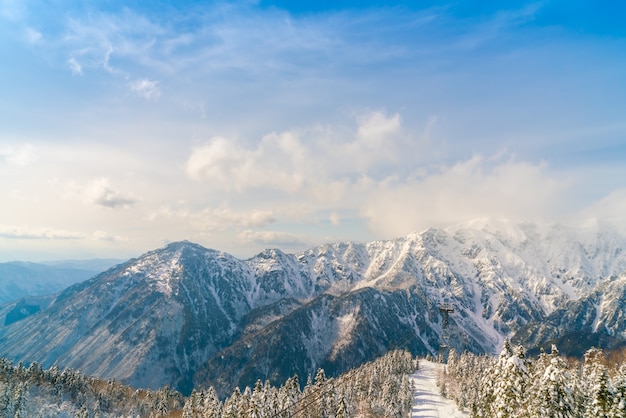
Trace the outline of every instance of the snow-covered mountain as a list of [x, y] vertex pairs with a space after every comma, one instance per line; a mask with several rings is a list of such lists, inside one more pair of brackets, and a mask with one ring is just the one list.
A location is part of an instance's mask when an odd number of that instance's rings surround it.
[[0, 355], [19, 360], [77, 368], [86, 373], [115, 378], [132, 385], [156, 388], [168, 383], [188, 393], [193, 385], [213, 385], [225, 395], [236, 385], [252, 385], [259, 378], [279, 383], [296, 373], [303, 377], [321, 367], [334, 374], [377, 356], [392, 347], [407, 347], [416, 354], [437, 353], [443, 323], [438, 307], [445, 302], [455, 308], [451, 316], [451, 343], [459, 349], [495, 353], [504, 338], [524, 329], [527, 336], [538, 335], [529, 329], [564, 307], [593, 298], [595, 328], [602, 326], [615, 338], [626, 339], [621, 313], [624, 303], [621, 273], [626, 272], [626, 239], [609, 228], [570, 229], [562, 226], [482, 220], [444, 229], [432, 229], [398, 239], [361, 244], [345, 243], [328, 244], [293, 255], [269, 249], [246, 261], [187, 242], [174, 243], [131, 260], [67, 290], [52, 299], [25, 303], [37, 307], [26, 311], [15, 303], [2, 307], [0, 315], [14, 314], [16, 318], [0, 328]]

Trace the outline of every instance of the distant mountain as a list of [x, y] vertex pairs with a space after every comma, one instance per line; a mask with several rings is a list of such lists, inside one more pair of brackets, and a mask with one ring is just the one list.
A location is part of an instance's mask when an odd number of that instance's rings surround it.
[[16, 261], [0, 263], [0, 304], [28, 296], [39, 296], [56, 293], [71, 285], [85, 280], [101, 272], [117, 263], [117, 260], [107, 259], [101, 260], [61, 261], [55, 262], [37, 263]]
[[614, 340], [626, 340], [621, 312], [625, 304], [622, 272], [626, 272], [626, 239], [609, 228], [572, 229], [557, 225], [544, 226], [485, 220], [443, 229], [432, 229], [393, 240], [359, 244], [346, 242], [324, 245], [293, 255], [269, 249], [246, 261], [187, 242], [174, 243], [119, 265], [60, 293], [54, 299], [2, 306], [6, 326], [0, 326], [0, 355], [18, 360], [70, 367], [98, 376], [114, 378], [135, 386], [156, 388], [168, 383], [186, 393], [194, 386], [214, 385], [223, 396], [236, 385], [253, 385], [257, 378], [279, 383], [296, 373], [304, 378], [321, 366], [334, 375], [399, 346], [420, 354], [438, 352], [443, 322], [438, 308], [445, 302], [453, 308], [450, 320], [450, 343], [459, 350], [496, 352], [505, 337], [517, 334], [519, 342], [534, 343], [559, 336], [558, 330], [566, 325], [556, 320], [566, 314], [580, 322], [583, 330], [605, 329]]

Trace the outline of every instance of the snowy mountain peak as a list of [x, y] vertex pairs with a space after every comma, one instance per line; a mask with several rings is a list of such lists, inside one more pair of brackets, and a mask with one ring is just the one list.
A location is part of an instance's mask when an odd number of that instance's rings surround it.
[[[327, 244], [291, 255], [271, 248], [245, 260], [186, 241], [176, 242], [115, 267], [60, 294], [48, 306], [34, 307], [29, 317], [17, 305], [5, 307], [5, 315], [11, 313], [11, 322], [0, 328], [0, 351], [15, 359], [77, 368], [100, 376], [115, 377], [138, 386], [174, 385], [185, 390], [193, 383], [227, 379], [226, 384], [253, 383], [257, 378], [281, 380], [298, 372], [304, 376], [322, 366], [329, 370], [344, 370], [385, 351], [389, 346], [405, 343], [416, 353], [437, 352], [443, 325], [438, 306], [445, 301], [453, 307], [451, 343], [461, 351], [497, 352], [504, 338], [524, 329], [533, 341], [558, 333], [559, 325], [537, 331], [529, 326], [573, 305], [575, 322], [594, 330], [604, 328], [618, 339], [624, 331], [618, 321], [624, 300], [617, 277], [626, 270], [626, 238], [609, 229], [580, 230], [561, 226], [483, 220], [447, 228], [433, 228], [397, 239], [359, 244], [348, 242]], [[155, 364], [171, 364], [167, 369]]]

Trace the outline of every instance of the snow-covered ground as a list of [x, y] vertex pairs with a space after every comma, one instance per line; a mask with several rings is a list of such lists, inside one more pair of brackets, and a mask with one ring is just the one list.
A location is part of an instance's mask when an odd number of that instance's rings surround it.
[[413, 405], [411, 416], [413, 418], [435, 417], [444, 418], [463, 418], [468, 417], [468, 414], [460, 411], [454, 402], [441, 396], [436, 383], [437, 379], [437, 371], [441, 365], [421, 359], [419, 363], [419, 369], [410, 377], [414, 384]]

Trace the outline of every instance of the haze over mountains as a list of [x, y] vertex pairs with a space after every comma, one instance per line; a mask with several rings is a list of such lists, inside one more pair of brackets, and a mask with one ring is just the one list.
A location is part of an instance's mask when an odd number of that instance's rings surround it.
[[[245, 261], [189, 242], [176, 242], [114, 267], [53, 297], [5, 304], [0, 310], [0, 316], [13, 319], [0, 325], [0, 354], [13, 360], [80, 369], [83, 373], [112, 377], [135, 386], [156, 388], [168, 384], [188, 394], [192, 387], [213, 385], [224, 396], [236, 385], [253, 385], [257, 379], [280, 383], [297, 373], [304, 379], [321, 367], [332, 375], [376, 357], [394, 347], [408, 348], [415, 354], [437, 353], [443, 324], [438, 308], [445, 301], [453, 307], [451, 343], [458, 349], [494, 353], [506, 336], [534, 345], [572, 333], [603, 334], [617, 342], [626, 340], [626, 327], [622, 314], [625, 304], [626, 238], [612, 229], [597, 224], [584, 229], [503, 221], [482, 220], [463, 225], [426, 231], [387, 241], [327, 244], [291, 255], [271, 248]], [[559, 318], [570, 318], [565, 325]]]
[[85, 280], [122, 261], [121, 260], [111, 259], [94, 259], [90, 260], [71, 260], [44, 262], [39, 263], [16, 261], [0, 263], [0, 303], [5, 303], [26, 296], [42, 296], [58, 292], [71, 285]]

